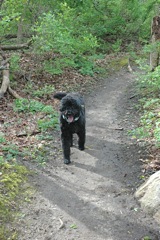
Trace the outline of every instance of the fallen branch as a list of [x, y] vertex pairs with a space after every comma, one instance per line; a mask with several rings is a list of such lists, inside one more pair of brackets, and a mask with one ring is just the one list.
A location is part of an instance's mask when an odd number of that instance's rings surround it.
[[23, 132], [15, 135], [18, 137], [32, 136], [40, 133], [42, 132], [40, 131], [36, 130], [38, 131], [33, 131], [33, 132], [28, 134], [28, 133], [25, 132], [24, 134]]
[[19, 99], [21, 98], [21, 96], [9, 86], [8, 87], [7, 91], [8, 89], [8, 91], [14, 98]]
[[32, 40], [28, 41], [28, 42], [23, 44], [9, 45], [2, 45], [1, 44], [0, 49], [4, 51], [9, 50], [13, 50], [24, 49], [28, 49], [32, 42]]

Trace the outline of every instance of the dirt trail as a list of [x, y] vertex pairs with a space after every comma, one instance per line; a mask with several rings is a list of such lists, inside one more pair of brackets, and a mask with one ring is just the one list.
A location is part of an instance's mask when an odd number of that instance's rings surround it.
[[33, 165], [32, 167], [37, 170], [37, 174], [32, 179], [38, 189], [30, 205], [22, 210], [24, 214], [19, 224], [19, 228], [21, 231], [20, 240], [78, 240], [140, 240], [147, 236], [152, 240], [156, 240], [160, 239], [160, 229], [149, 216], [142, 212], [134, 199], [133, 194], [136, 188], [140, 183], [141, 167], [139, 159], [144, 151], [132, 140], [127, 135], [127, 131], [132, 128], [136, 122], [136, 112], [134, 105], [135, 98], [130, 98], [134, 93], [134, 75], [122, 69], [119, 73], [103, 81], [97, 89], [86, 97], [87, 127], [87, 133], [86, 150], [83, 152], [79, 151], [76, 147], [72, 148], [71, 165], [63, 165], [62, 155], [59, 151], [60, 145], [60, 140], [58, 135], [54, 135], [54, 140], [48, 148], [47, 164], [44, 170]]

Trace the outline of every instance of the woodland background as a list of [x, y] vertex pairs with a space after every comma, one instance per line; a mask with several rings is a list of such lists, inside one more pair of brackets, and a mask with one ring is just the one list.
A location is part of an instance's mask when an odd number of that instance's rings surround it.
[[[44, 167], [46, 159], [43, 146], [52, 136], [47, 132], [51, 129], [58, 127], [58, 115], [53, 102], [52, 94], [55, 90], [88, 92], [104, 77], [111, 72], [113, 64], [117, 71], [122, 67], [131, 67], [132, 72], [132, 64], [140, 67], [141, 73], [137, 76], [137, 91], [133, 97], [140, 96], [139, 104], [137, 107], [141, 114], [138, 128], [131, 131], [131, 136], [143, 139], [151, 144], [155, 161], [149, 168], [153, 171], [160, 169], [159, 151], [160, 137], [160, 114], [159, 107], [160, 69], [159, 65], [153, 73], [149, 69], [149, 54], [155, 47], [150, 44], [151, 32], [151, 21], [154, 16], [159, 15], [160, 9], [160, 0], [82, 0], [56, 0], [52, 1], [44, 0], [0, 0], [0, 75], [1, 79], [0, 100], [0, 223], [0, 239], [16, 239], [17, 233], [8, 223], [12, 224], [21, 201], [28, 200], [29, 191], [23, 183], [29, 171], [19, 163], [19, 159], [26, 161], [32, 159]], [[4, 79], [8, 81], [4, 85]]]

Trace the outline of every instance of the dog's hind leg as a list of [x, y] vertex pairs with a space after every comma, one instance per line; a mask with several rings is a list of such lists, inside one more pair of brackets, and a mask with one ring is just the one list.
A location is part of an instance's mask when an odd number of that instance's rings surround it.
[[71, 135], [70, 146], [73, 147], [73, 134]]

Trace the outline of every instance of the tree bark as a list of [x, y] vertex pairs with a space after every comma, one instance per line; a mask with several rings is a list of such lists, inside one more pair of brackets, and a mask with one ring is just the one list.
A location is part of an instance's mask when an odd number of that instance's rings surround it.
[[6, 67], [6, 69], [2, 71], [3, 76], [2, 80], [2, 84], [0, 90], [0, 98], [3, 98], [5, 93], [6, 92], [8, 88], [10, 83], [9, 76], [9, 63], [7, 63], [5, 67]]
[[0, 68], [1, 71], [2, 69], [2, 82], [0, 90], [0, 98], [3, 98], [5, 93], [8, 91], [13, 97], [17, 98], [21, 98], [10, 86], [9, 68], [9, 59], [6, 59], [6, 57], [3, 51], [6, 50], [15, 50], [20, 49], [29, 48], [29, 47], [31, 43], [31, 39], [28, 43], [13, 45], [7, 45], [5, 46], [1, 45], [0, 48], [0, 53], [3, 59]]
[[153, 49], [151, 53], [150, 54], [150, 63], [151, 71], [155, 71], [153, 70], [159, 65], [160, 61], [160, 45], [157, 43], [160, 42], [160, 16], [155, 16], [152, 21], [151, 30], [151, 43], [153, 47]]
[[22, 41], [23, 33], [23, 20], [21, 16], [19, 23], [18, 24], [17, 38], [17, 42], [19, 45]]
[[4, 59], [6, 60], [2, 61], [2, 82], [0, 90], [0, 98], [3, 98], [5, 93], [8, 91], [13, 97], [17, 98], [21, 98], [10, 86], [9, 70], [9, 59]]

